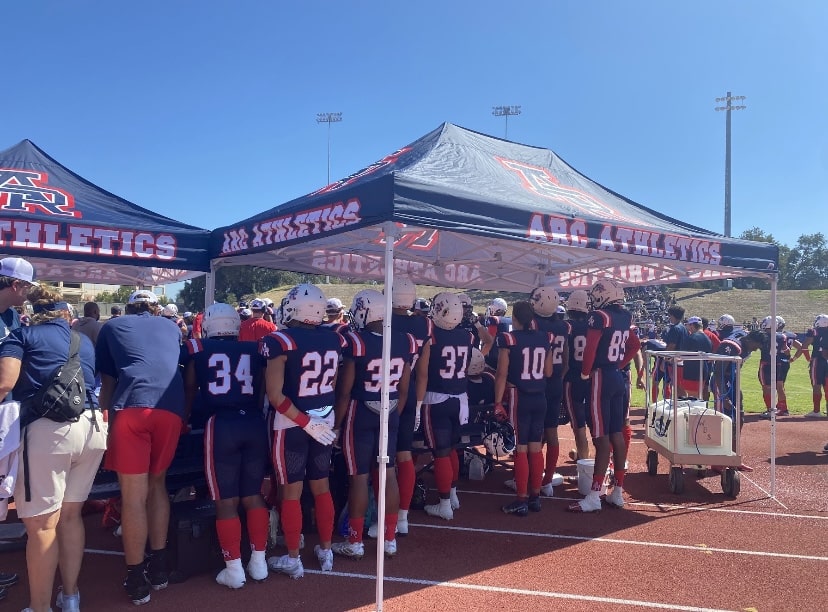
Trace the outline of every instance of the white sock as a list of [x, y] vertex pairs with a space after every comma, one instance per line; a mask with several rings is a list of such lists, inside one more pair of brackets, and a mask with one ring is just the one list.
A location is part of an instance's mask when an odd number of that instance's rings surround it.
[[258, 551], [254, 549], [251, 549], [251, 561], [257, 561], [265, 562], [265, 557], [266, 551], [262, 550], [263, 551]]
[[451, 502], [450, 498], [448, 499], [443, 499], [441, 498], [439, 503], [441, 507], [441, 508], [449, 510], [451, 510]]
[[410, 511], [401, 509], [399, 510], [398, 511], [398, 521], [401, 520], [407, 521], [408, 517], [408, 512]]
[[232, 571], [236, 571], [243, 572], [242, 562], [241, 558], [237, 558], [239, 559], [234, 559], [225, 561], [226, 567]]

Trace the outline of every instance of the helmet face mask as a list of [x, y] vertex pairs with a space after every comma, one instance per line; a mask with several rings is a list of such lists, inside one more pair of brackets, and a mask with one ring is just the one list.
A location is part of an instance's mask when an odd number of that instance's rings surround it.
[[205, 310], [202, 326], [204, 333], [207, 338], [220, 337], [238, 337], [241, 319], [235, 308], [228, 304], [222, 303], [214, 303]]
[[291, 322], [295, 322], [312, 325], [320, 325], [324, 320], [327, 301], [322, 291], [313, 284], [300, 284], [290, 290], [281, 303], [282, 323], [286, 325]]
[[384, 320], [385, 316], [385, 297], [378, 291], [369, 289], [360, 291], [354, 296], [349, 314], [352, 326], [358, 330], [364, 329], [371, 323]]
[[463, 312], [462, 305], [459, 298], [453, 293], [444, 292], [437, 295], [432, 301], [430, 312], [434, 325], [443, 330], [451, 330], [457, 327], [460, 323], [463, 317]]

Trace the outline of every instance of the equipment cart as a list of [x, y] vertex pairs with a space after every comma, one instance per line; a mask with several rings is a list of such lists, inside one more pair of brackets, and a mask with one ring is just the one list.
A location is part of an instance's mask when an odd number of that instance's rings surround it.
[[700, 472], [708, 466], [720, 469], [722, 491], [727, 497], [736, 498], [740, 491], [740, 475], [738, 469], [742, 464], [740, 452], [741, 404], [740, 381], [741, 357], [674, 351], [646, 351], [646, 422], [647, 470], [650, 475], [657, 475], [659, 454], [670, 463], [669, 488], [672, 493], [681, 494], [684, 490], [684, 466], [691, 466]]

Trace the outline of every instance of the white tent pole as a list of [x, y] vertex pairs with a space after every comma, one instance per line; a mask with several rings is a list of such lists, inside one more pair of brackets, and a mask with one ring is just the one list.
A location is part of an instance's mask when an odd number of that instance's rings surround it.
[[[377, 506], [377, 544], [376, 611], [383, 612], [384, 544], [387, 468], [389, 462], [388, 451], [388, 424], [390, 408], [389, 395], [390, 367], [392, 296], [394, 256], [394, 242], [397, 236], [397, 228], [393, 222], [387, 221], [383, 226], [385, 241], [384, 283], [385, 313], [383, 331], [381, 399], [380, 431], [378, 465], [379, 480]], [[405, 402], [405, 398], [400, 397], [398, 401]]]
[[205, 275], [205, 309], [214, 303], [215, 299], [215, 271], [214, 262], [211, 260], [210, 267], [210, 272]]
[[777, 375], [777, 346], [775, 333], [776, 327], [777, 305], [777, 281], [778, 277], [775, 273], [771, 279], [771, 306], [770, 311], [771, 321], [770, 348], [770, 368], [771, 402], [770, 407], [771, 411], [771, 438], [770, 461], [770, 493], [772, 498], [775, 498], [776, 490], [776, 422], [775, 409], [777, 402], [777, 391], [776, 387]]

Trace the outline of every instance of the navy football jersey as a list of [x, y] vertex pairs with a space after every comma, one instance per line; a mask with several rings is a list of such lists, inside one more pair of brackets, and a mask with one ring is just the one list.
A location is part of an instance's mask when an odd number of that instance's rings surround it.
[[417, 352], [411, 364], [412, 371], [422, 350], [423, 345], [432, 337], [434, 328], [432, 320], [430, 318], [417, 315], [405, 315], [392, 313], [391, 326], [393, 331], [403, 333], [410, 334], [414, 337], [417, 344]]
[[186, 365], [192, 362], [199, 387], [203, 406], [212, 411], [227, 409], [255, 415], [262, 415], [261, 390], [265, 360], [259, 355], [257, 342], [242, 342], [234, 340], [204, 339], [205, 340], [192, 339], [185, 342], [182, 348], [182, 364]]
[[[790, 350], [786, 335], [782, 332], [775, 332], [776, 352], [777, 350], [776, 356], [777, 362], [787, 362], [790, 357]], [[770, 362], [771, 357], [770, 352], [771, 347], [770, 342], [771, 342], [770, 335], [766, 334], [762, 345], [760, 349], [760, 356], [761, 361], [766, 363]]]
[[273, 359], [282, 355], [286, 355], [283, 395], [291, 400], [298, 410], [304, 412], [334, 405], [334, 386], [341, 353], [345, 345], [344, 337], [330, 329], [319, 326], [312, 328], [295, 327], [273, 332], [262, 339], [259, 344], [259, 353], [267, 360]]
[[627, 310], [620, 307], [610, 307], [610, 308], [595, 310], [590, 313], [587, 320], [588, 329], [595, 329], [603, 331], [597, 348], [593, 368], [601, 368], [611, 366], [619, 366], [625, 360], [626, 344], [631, 332], [631, 315]]
[[[512, 330], [512, 321], [511, 317], [499, 316], [488, 316], [484, 319], [483, 323], [492, 338], [496, 338], [497, 334], [504, 332], [508, 332]], [[485, 357], [485, 362], [495, 370], [497, 366], [497, 350], [491, 350]]]
[[495, 341], [495, 345], [498, 350], [505, 349], [509, 350], [509, 365], [507, 377], [507, 381], [524, 393], [542, 393], [546, 387], [544, 368], [547, 353], [553, 345], [554, 335], [550, 333], [537, 330], [515, 330], [498, 334]]
[[813, 354], [823, 357], [823, 358], [828, 357], [828, 328], [809, 328], [806, 333], [805, 336], [812, 339]]
[[452, 395], [459, 395], [467, 391], [467, 383], [466, 372], [473, 345], [473, 336], [469, 331], [458, 328], [451, 330], [444, 330], [435, 326], [432, 334], [428, 371], [427, 391]]
[[559, 378], [563, 376], [564, 351], [566, 347], [567, 339], [569, 331], [569, 326], [566, 321], [553, 317], [544, 317], [536, 316], [534, 319], [534, 324], [538, 330], [553, 334], [552, 344], [553, 352], [552, 356], [553, 362], [553, 377]]
[[[345, 336], [346, 346], [343, 351], [343, 359], [355, 361], [355, 378], [351, 396], [361, 401], [380, 401], [383, 369], [382, 353], [383, 345], [383, 335], [363, 330], [346, 332]], [[396, 333], [392, 331], [390, 354], [390, 363], [389, 396], [391, 400], [398, 399], [398, 384], [403, 374], [405, 364], [411, 364], [413, 357], [417, 354], [418, 348], [415, 338], [410, 334]]]
[[567, 322], [569, 327], [568, 338], [569, 362], [569, 369], [566, 376], [567, 380], [579, 380], [586, 346], [587, 324], [587, 319], [572, 319]]

